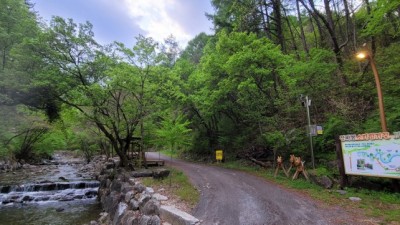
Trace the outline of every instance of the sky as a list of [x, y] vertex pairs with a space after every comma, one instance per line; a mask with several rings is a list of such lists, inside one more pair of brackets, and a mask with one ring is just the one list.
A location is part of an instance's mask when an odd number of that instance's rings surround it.
[[31, 0], [35, 5], [35, 9], [45, 22], [49, 22], [53, 16], [60, 16], [64, 18], [71, 18], [77, 23], [83, 23], [89, 20], [93, 25], [93, 30], [97, 41], [102, 44], [108, 44], [117, 41], [121, 42], [130, 47], [134, 45], [136, 37], [141, 34], [147, 37], [151, 37], [160, 42], [172, 34], [180, 44], [182, 48], [192, 39], [198, 34], [202, 32], [209, 34], [213, 33], [211, 21], [206, 18], [205, 13], [213, 13], [213, 8], [209, 0]]

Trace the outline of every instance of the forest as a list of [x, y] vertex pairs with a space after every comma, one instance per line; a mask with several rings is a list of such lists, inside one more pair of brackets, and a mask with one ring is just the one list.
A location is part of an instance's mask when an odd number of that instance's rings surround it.
[[400, 130], [400, 1], [389, 0], [211, 0], [216, 13], [205, 15], [213, 22], [215, 34], [200, 33], [182, 50], [173, 35], [161, 43], [139, 34], [133, 47], [118, 42], [102, 45], [97, 42], [90, 21], [79, 25], [71, 19], [54, 16], [50, 23], [44, 23], [29, 0], [0, 0], [0, 158], [27, 161], [49, 156], [56, 149], [82, 150], [88, 158], [97, 152], [106, 152], [112, 148], [121, 159], [121, 166], [128, 166], [127, 152], [135, 142], [140, 151], [169, 149], [196, 159], [213, 160], [215, 149], [223, 149], [228, 159], [251, 157], [263, 159], [282, 154], [286, 158], [291, 154], [301, 155], [307, 163], [311, 162], [309, 138], [307, 134], [307, 112], [299, 96], [303, 95], [311, 99], [310, 112], [311, 124], [323, 126], [323, 133], [312, 138], [316, 165], [322, 166], [335, 159], [335, 138], [339, 135], [381, 131], [377, 92], [373, 72], [368, 60], [358, 60], [355, 53], [368, 50], [379, 72], [388, 129], [392, 133]]

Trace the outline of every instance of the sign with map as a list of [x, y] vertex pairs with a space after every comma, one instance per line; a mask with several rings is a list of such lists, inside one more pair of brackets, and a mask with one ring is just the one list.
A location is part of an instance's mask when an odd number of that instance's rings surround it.
[[353, 175], [373, 176], [380, 177], [395, 178], [400, 179], [400, 132], [396, 132], [392, 135], [388, 132], [382, 132], [378, 133], [357, 134], [341, 135], [340, 137], [346, 174]]

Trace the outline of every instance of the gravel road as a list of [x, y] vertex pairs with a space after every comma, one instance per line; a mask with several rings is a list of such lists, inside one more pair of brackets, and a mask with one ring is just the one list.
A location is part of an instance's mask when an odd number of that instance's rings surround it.
[[[371, 224], [366, 221], [354, 220], [354, 216], [349, 215], [344, 210], [339, 207], [333, 208], [328, 208], [298, 193], [283, 188], [271, 182], [266, 181], [258, 177], [243, 172], [205, 165], [186, 162], [174, 159], [172, 161], [167, 157], [161, 155], [161, 159], [166, 160], [166, 164], [183, 170], [200, 192], [201, 194], [200, 201], [191, 213], [196, 217], [201, 220], [203, 225], [279, 225], [309, 225], [314, 224], [318, 225], [335, 224]], [[149, 158], [159, 159], [158, 153], [147, 153]]]

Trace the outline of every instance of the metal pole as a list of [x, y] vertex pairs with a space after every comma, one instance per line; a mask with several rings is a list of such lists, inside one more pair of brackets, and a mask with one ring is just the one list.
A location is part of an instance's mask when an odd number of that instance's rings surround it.
[[315, 168], [314, 158], [313, 147], [313, 142], [311, 132], [311, 127], [310, 114], [309, 107], [311, 103], [311, 99], [310, 101], [307, 95], [305, 98], [306, 101], [305, 104], [307, 112], [308, 129], [308, 133], [310, 141], [310, 148], [311, 154], [312, 166], [314, 170]]
[[378, 97], [379, 109], [380, 115], [381, 127], [383, 132], [388, 132], [387, 127], [384, 109], [383, 97], [381, 88], [379, 75], [373, 58], [370, 52], [368, 55], [368, 56], [370, 63], [372, 69], [374, 74], [377, 91]]

